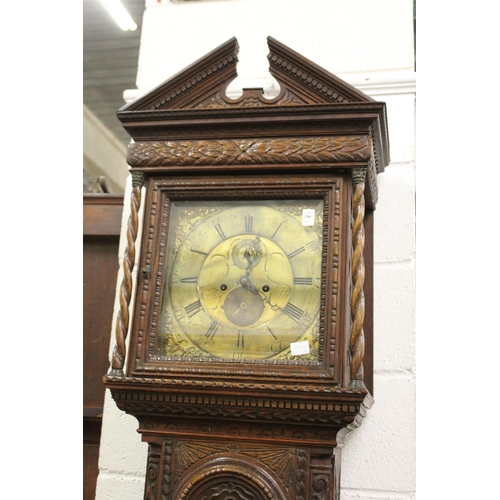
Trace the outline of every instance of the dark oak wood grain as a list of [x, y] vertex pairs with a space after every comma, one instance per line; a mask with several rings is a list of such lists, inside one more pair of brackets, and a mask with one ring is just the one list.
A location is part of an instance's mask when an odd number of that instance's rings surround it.
[[[128, 159], [132, 174], [144, 179], [144, 188], [131, 199], [137, 213], [143, 208], [142, 239], [136, 241], [137, 222], [128, 226], [126, 255], [140, 255], [136, 282], [124, 275], [120, 296], [131, 297], [135, 291], [135, 302], [124, 301], [119, 314], [128, 320], [117, 331], [112, 369], [103, 377], [118, 407], [137, 418], [142, 439], [149, 444], [145, 498], [159, 500], [201, 500], [217, 498], [225, 500], [339, 500], [340, 485], [340, 453], [346, 434], [360, 425], [373, 400], [373, 214], [378, 198], [377, 177], [390, 161], [385, 104], [377, 102], [269, 36], [269, 69], [280, 85], [279, 96], [266, 100], [261, 89], [244, 89], [240, 99], [229, 99], [224, 90], [236, 76], [238, 44], [233, 38], [170, 79], [118, 111], [118, 117], [135, 142], [129, 146]], [[203, 204], [211, 201], [280, 200], [317, 198], [322, 200], [321, 276], [316, 358], [234, 359], [184, 354], [166, 354], [161, 348], [164, 289], [168, 266], [169, 245], [178, 245], [183, 235], [169, 236], [172, 203], [190, 200]], [[202, 303], [192, 303], [188, 313], [197, 314], [202, 308]], [[184, 283], [197, 284], [192, 275]], [[298, 319], [300, 308], [295, 308], [293, 318]], [[130, 336], [129, 353], [125, 339]]]

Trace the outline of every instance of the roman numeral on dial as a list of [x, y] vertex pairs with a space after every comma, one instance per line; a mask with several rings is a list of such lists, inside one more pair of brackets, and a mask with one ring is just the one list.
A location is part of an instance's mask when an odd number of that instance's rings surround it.
[[216, 334], [219, 327], [219, 325], [216, 321], [212, 321], [212, 322], [205, 335], [209, 340], [213, 340], [213, 339]]
[[245, 218], [245, 230], [248, 234], [249, 233], [253, 232], [253, 228], [252, 230], [253, 224], [253, 216], [249, 215], [246, 215]]
[[312, 278], [304, 277], [294, 277], [293, 282], [296, 285], [311, 286], [313, 282], [313, 280]]
[[224, 240], [226, 239], [226, 237], [224, 233], [220, 224], [218, 224], [214, 226], [221, 239]]
[[305, 247], [301, 247], [299, 248], [287, 255], [289, 259], [291, 259], [303, 252], [305, 251]]
[[281, 227], [283, 223], [280, 223], [276, 229], [271, 237], [271, 239], [275, 239], [274, 238], [278, 232]]
[[190, 249], [191, 253], [192, 252], [206, 256], [208, 256], [208, 253], [198, 250], [194, 249]]
[[273, 338], [273, 339], [277, 341], [278, 340], [276, 336], [273, 332], [269, 327], [268, 325], [267, 328], [267, 329]]
[[243, 349], [244, 347], [244, 331], [238, 330], [237, 344], [237, 348], [239, 348]]
[[198, 280], [198, 278], [199, 277], [196, 276], [192, 277], [184, 278], [180, 279], [180, 283], [187, 284], [196, 284]]
[[203, 307], [200, 301], [200, 300], [197, 301], [192, 303], [185, 307], [184, 309], [189, 318], [191, 318], [202, 310], [203, 310]]
[[288, 315], [291, 319], [298, 323], [303, 315], [304, 311], [300, 309], [300, 308], [289, 302], [283, 309], [283, 312]]

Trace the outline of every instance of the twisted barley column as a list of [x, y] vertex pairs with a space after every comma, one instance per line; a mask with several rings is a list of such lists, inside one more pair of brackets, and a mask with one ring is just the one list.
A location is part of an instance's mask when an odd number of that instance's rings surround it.
[[363, 361], [365, 349], [365, 340], [363, 326], [365, 311], [365, 304], [363, 288], [365, 276], [365, 268], [363, 254], [365, 238], [363, 224], [365, 212], [365, 203], [364, 194], [367, 169], [364, 168], [353, 169], [352, 175], [354, 187], [352, 206], [353, 221], [352, 236], [352, 245], [353, 249], [352, 260], [352, 281], [351, 310], [352, 324], [350, 342], [350, 349], [351, 359], [350, 372], [351, 386], [364, 387], [364, 380]]
[[137, 237], [138, 225], [138, 214], [141, 202], [141, 189], [144, 184], [144, 174], [141, 172], [132, 172], [132, 178], [131, 211], [128, 222], [127, 233], [127, 245], [123, 261], [123, 277], [119, 295], [120, 305], [120, 309], [116, 321], [116, 343], [111, 362], [111, 369], [110, 374], [115, 375], [123, 375], [123, 370], [126, 353], [126, 347], [125, 343], [129, 325], [129, 307], [132, 290], [132, 272], [135, 260], [135, 242]]

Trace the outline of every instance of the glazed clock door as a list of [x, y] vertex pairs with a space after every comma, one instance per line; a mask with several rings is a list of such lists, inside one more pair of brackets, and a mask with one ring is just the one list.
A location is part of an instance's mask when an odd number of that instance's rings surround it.
[[[347, 275], [339, 269], [349, 250], [346, 240], [340, 243], [349, 223], [349, 212], [340, 210], [341, 204], [349, 201], [348, 184], [343, 176], [317, 176], [313, 185], [308, 185], [298, 176], [289, 178], [286, 191], [279, 187], [283, 179], [271, 176], [256, 187], [252, 178], [242, 178], [236, 187], [225, 177], [211, 181], [182, 178], [151, 179], [145, 211], [146, 224], [143, 235], [143, 253], [141, 260], [140, 301], [135, 312], [132, 375], [137, 376], [158, 370], [176, 373], [194, 369], [210, 374], [211, 366], [223, 371], [235, 373], [247, 365], [264, 376], [270, 365], [280, 365], [280, 370], [272, 372], [281, 378], [296, 377], [298, 366], [309, 367], [308, 378], [338, 381], [342, 377], [341, 366], [335, 359], [342, 357], [340, 328], [348, 319], [348, 303], [338, 299], [338, 291], [348, 286]], [[326, 309], [335, 314], [336, 321], [325, 324]]]

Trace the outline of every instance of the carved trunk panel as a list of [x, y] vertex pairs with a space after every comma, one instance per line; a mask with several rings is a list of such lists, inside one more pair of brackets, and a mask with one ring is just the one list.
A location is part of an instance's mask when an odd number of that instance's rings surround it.
[[242, 442], [197, 440], [167, 437], [159, 444], [150, 445], [149, 451], [145, 493], [146, 500], [320, 500], [332, 498], [333, 489], [338, 488], [332, 448], [322, 449], [291, 446], [280, 446], [264, 445]]

